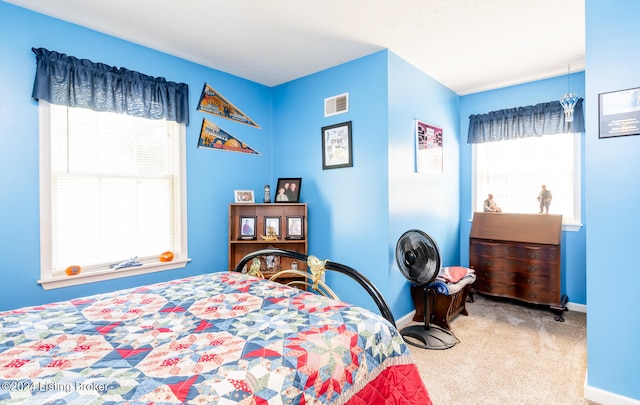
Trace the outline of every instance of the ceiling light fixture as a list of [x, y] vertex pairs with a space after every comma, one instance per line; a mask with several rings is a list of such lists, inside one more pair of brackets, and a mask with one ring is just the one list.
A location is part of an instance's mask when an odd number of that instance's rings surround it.
[[573, 116], [574, 108], [579, 98], [576, 94], [571, 93], [570, 88], [570, 65], [568, 65], [568, 92], [563, 95], [560, 100], [560, 104], [561, 104], [564, 110], [565, 116], [565, 122], [573, 122]]

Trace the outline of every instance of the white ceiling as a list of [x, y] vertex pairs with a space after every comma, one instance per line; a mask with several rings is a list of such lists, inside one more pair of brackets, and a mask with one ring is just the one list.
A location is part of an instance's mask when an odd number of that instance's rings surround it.
[[313, 1], [289, 0], [4, 0], [11, 3], [136, 43], [269, 86], [277, 85], [357, 58], [386, 48], [461, 95], [557, 76], [585, 69], [585, 31], [584, 0], [333, 0]]

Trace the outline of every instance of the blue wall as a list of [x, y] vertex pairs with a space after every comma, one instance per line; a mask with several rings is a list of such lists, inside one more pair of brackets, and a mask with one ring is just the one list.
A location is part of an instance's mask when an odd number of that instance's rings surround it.
[[638, 212], [640, 162], [637, 155], [640, 150], [640, 136], [598, 139], [598, 94], [640, 86], [640, 55], [637, 51], [639, 38], [637, 17], [640, 13], [640, 2], [633, 0], [620, 0], [613, 2], [602, 0], [586, 0], [586, 90], [589, 101], [586, 111], [586, 170], [587, 188], [586, 215], [589, 220], [586, 239], [587, 285], [589, 308], [587, 319], [588, 386], [640, 400], [640, 378], [638, 374], [640, 331], [640, 315], [636, 308], [638, 271], [635, 266], [639, 243], [640, 218]]
[[[378, 287], [397, 318], [413, 310], [408, 284], [397, 268], [395, 260], [395, 246], [401, 234], [412, 227], [431, 233], [442, 246], [442, 255], [447, 263], [458, 263], [458, 130], [458, 96], [391, 52], [385, 50], [274, 88], [274, 177], [303, 177], [302, 199], [309, 203], [310, 251], [317, 256], [350, 265], [364, 273]], [[417, 175], [414, 168], [415, 119], [421, 119], [444, 128], [446, 141], [445, 175]], [[353, 168], [322, 170], [320, 127], [352, 120], [353, 132]], [[372, 302], [350, 283], [329, 274], [327, 278], [338, 295], [354, 303], [373, 309]], [[323, 114], [323, 99], [349, 92], [349, 113], [325, 118]]]
[[[397, 318], [412, 310], [406, 283], [395, 267], [394, 248], [400, 234], [411, 227], [433, 234], [440, 246], [444, 264], [468, 264], [468, 241], [471, 200], [471, 149], [466, 143], [469, 114], [557, 99], [566, 89], [566, 76], [460, 97], [386, 50], [271, 89], [265, 86], [0, 2], [0, 124], [0, 254], [3, 259], [0, 310], [8, 309], [226, 269], [227, 209], [234, 189], [253, 189], [260, 195], [264, 184], [274, 185], [277, 177], [303, 177], [301, 200], [309, 203], [310, 249], [316, 255], [354, 266], [379, 286]], [[191, 122], [187, 133], [189, 240], [190, 263], [185, 269], [48, 291], [36, 284], [39, 269], [38, 107], [30, 97], [35, 67], [31, 47], [41, 47], [190, 84]], [[638, 185], [636, 152], [640, 146], [640, 136], [600, 140], [597, 136], [597, 93], [638, 86], [639, 55], [634, 52], [638, 36], [633, 17], [640, 11], [640, 4], [632, 0], [587, 0], [587, 73], [572, 74], [572, 90], [585, 98], [587, 124], [584, 151], [582, 230], [563, 234], [564, 285], [571, 302], [588, 305], [588, 387], [640, 400], [637, 369], [640, 322], [634, 308], [634, 280], [632, 255], [636, 247]], [[444, 128], [444, 174], [414, 174], [413, 147], [415, 118]], [[320, 127], [349, 120], [353, 122], [354, 168], [321, 170]], [[203, 83], [207, 82], [261, 125], [259, 130], [194, 111]], [[201, 120], [205, 117], [261, 152], [260, 156], [196, 149]], [[328, 118], [323, 117], [323, 98], [349, 91], [350, 113]], [[342, 298], [371, 308], [371, 304], [342, 280], [331, 280]], [[616, 271], [615, 289], [602, 286], [605, 271]]]
[[[248, 189], [261, 190], [264, 184], [270, 183], [270, 166], [272, 159], [272, 128], [271, 89], [245, 80], [83, 28], [0, 2], [0, 90], [0, 242], [0, 257], [4, 258], [1, 272], [3, 281], [0, 285], [0, 310], [48, 302], [155, 282], [227, 268], [227, 204], [233, 201], [233, 189]], [[168, 80], [188, 83], [190, 91], [190, 124], [187, 129], [188, 214], [189, 252], [192, 261], [184, 269], [45, 291], [36, 282], [40, 277], [39, 233], [38, 104], [31, 96], [35, 71], [35, 58], [31, 47], [42, 47], [74, 56], [142, 72], [149, 75], [164, 77]], [[211, 85], [258, 123], [263, 129], [257, 129], [194, 111], [205, 81]], [[196, 148], [201, 124], [204, 116], [263, 154], [258, 156]]]
[[[469, 235], [471, 226], [472, 208], [472, 197], [471, 193], [472, 177], [472, 146], [466, 143], [469, 124], [469, 116], [473, 114], [481, 114], [503, 109], [530, 105], [557, 100], [566, 92], [569, 85], [572, 92], [585, 99], [584, 71], [570, 75], [569, 82], [566, 75], [558, 77], [465, 96], [461, 97], [460, 108], [460, 123], [463, 140], [461, 151], [461, 196], [460, 213], [461, 223], [460, 230], [461, 252], [462, 262], [466, 265], [469, 259]], [[562, 289], [572, 303], [587, 304], [585, 271], [586, 231], [584, 226], [577, 231], [564, 231], [562, 235], [561, 246], [562, 274], [563, 272]], [[583, 178], [581, 191], [582, 197], [581, 222], [586, 225], [585, 214], [585, 179]], [[582, 167], [584, 167], [584, 152], [585, 146], [583, 141], [581, 154], [582, 158]], [[584, 104], [589, 104], [587, 99]]]
[[[395, 257], [395, 246], [401, 235], [409, 229], [417, 229], [428, 233], [439, 246], [443, 265], [459, 265], [459, 223], [458, 214], [460, 199], [459, 145], [460, 139], [458, 122], [459, 98], [455, 93], [394, 54], [390, 52], [389, 65], [389, 84], [388, 179], [389, 221], [390, 227], [388, 237], [390, 267], [393, 275], [398, 273]], [[443, 172], [438, 174], [433, 173], [416, 173], [415, 146], [415, 119], [425, 122], [443, 129]], [[397, 293], [398, 300], [409, 295], [409, 285], [401, 278], [395, 278], [390, 285]], [[413, 303], [402, 307], [402, 315], [414, 309]]]
[[[309, 203], [309, 251], [318, 257], [349, 265], [361, 271], [382, 290], [388, 284], [386, 236], [388, 232], [387, 204], [386, 151], [387, 121], [386, 113], [387, 51], [382, 51], [339, 66], [275, 87], [273, 94], [274, 116], [274, 177], [302, 177], [301, 201]], [[327, 170], [322, 170], [321, 127], [347, 121], [352, 121], [353, 167]], [[373, 309], [372, 302], [364, 296], [349, 282], [329, 274], [327, 278], [339, 297]], [[349, 92], [349, 113], [324, 118], [324, 98]]]

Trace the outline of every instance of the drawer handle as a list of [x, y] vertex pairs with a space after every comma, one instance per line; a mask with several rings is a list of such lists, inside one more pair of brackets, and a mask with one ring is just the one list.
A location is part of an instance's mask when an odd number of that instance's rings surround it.
[[529, 266], [528, 269], [531, 272], [537, 272], [538, 270], [538, 268], [537, 267], [533, 267]]
[[537, 285], [537, 281], [536, 280], [528, 279], [527, 278], [527, 283], [531, 285]]

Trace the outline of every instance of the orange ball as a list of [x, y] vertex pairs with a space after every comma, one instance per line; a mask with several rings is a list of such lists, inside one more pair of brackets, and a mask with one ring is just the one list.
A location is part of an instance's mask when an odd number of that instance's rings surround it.
[[171, 251], [168, 251], [164, 252], [160, 255], [159, 260], [162, 262], [169, 262], [173, 260], [174, 256], [174, 255]]

